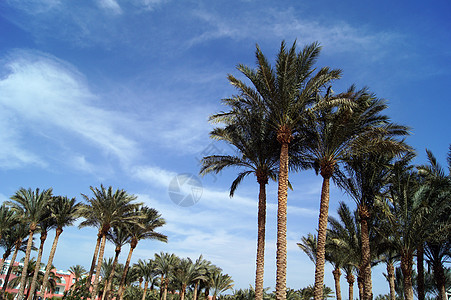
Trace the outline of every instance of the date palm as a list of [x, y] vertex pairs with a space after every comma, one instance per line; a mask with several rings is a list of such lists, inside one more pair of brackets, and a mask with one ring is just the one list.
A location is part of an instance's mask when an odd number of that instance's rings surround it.
[[194, 281], [193, 296], [193, 300], [197, 300], [198, 296], [198, 294], [199, 286], [202, 281], [204, 282], [208, 280], [208, 275], [207, 277], [208, 272], [212, 265], [211, 262], [205, 259], [204, 259], [201, 254], [197, 260], [196, 260], [194, 264], [195, 264], [196, 274], [197, 272], [196, 280]]
[[74, 284], [78, 282], [82, 277], [83, 276], [87, 273], [86, 269], [82, 266], [80, 265], [73, 265], [75, 266], [71, 266], [68, 271], [72, 274], [73, 274], [75, 280]]
[[136, 222], [131, 223], [127, 226], [130, 236], [130, 248], [128, 256], [125, 264], [124, 269], [119, 287], [118, 294], [120, 299], [122, 300], [123, 296], [123, 290], [128, 270], [133, 252], [137, 245], [140, 240], [149, 239], [167, 242], [167, 236], [161, 233], [154, 231], [165, 224], [167, 222], [161, 216], [161, 215], [156, 209], [147, 207], [148, 206], [143, 206], [131, 213], [133, 215], [137, 216], [134, 220]]
[[[246, 176], [253, 174], [256, 178], [259, 185], [258, 206], [257, 252], [255, 285], [256, 299], [262, 299], [263, 291], [264, 260], [265, 242], [266, 206], [266, 185], [271, 177], [275, 181], [277, 174], [279, 145], [274, 132], [265, 118], [262, 112], [257, 110], [242, 110], [238, 113], [238, 108], [234, 107], [235, 113], [232, 117], [228, 117], [222, 113], [211, 116], [210, 120], [214, 122], [222, 122], [227, 126], [220, 128], [216, 128], [210, 133], [210, 137], [217, 140], [224, 141], [235, 147], [238, 153], [235, 155], [215, 155], [204, 157], [202, 160], [201, 176], [212, 172], [219, 173], [225, 168], [239, 168], [240, 171], [230, 187], [230, 196], [232, 198], [238, 186]], [[240, 96], [235, 96], [234, 103], [239, 103]], [[231, 104], [232, 99], [227, 99], [223, 102]]]
[[[40, 245], [38, 250], [38, 254], [36, 259], [35, 268], [33, 275], [33, 278], [31, 284], [30, 291], [34, 291], [36, 288], [38, 276], [40, 274], [41, 262], [43, 252], [44, 244], [46, 240], [47, 236], [49, 230], [56, 226], [55, 221], [52, 217], [49, 207], [52, 203], [50, 201], [44, 209], [45, 211], [41, 217], [38, 224], [40, 233]], [[27, 299], [32, 299], [34, 292], [29, 293]]]
[[213, 292], [212, 299], [215, 300], [217, 296], [221, 294], [221, 293], [233, 288], [234, 284], [232, 279], [228, 274], [224, 274], [220, 272], [215, 272], [210, 279], [211, 283], [210, 285]]
[[18, 299], [23, 299], [28, 268], [34, 233], [38, 228], [38, 223], [45, 212], [45, 209], [52, 197], [52, 189], [42, 190], [42, 191], [38, 188], [34, 191], [29, 188], [28, 190], [21, 188], [9, 199], [13, 200], [5, 203], [10, 206], [14, 210], [20, 213], [29, 227], [29, 235], [26, 253], [24, 259], [24, 267], [22, 272], [18, 294]]
[[127, 224], [138, 221], [140, 217], [134, 214], [134, 210], [142, 204], [133, 202], [137, 197], [129, 194], [124, 190], [118, 188], [115, 192], [111, 186], [107, 189], [102, 184], [99, 188], [90, 187], [94, 196], [92, 197], [82, 194], [83, 198], [88, 204], [82, 205], [80, 209], [80, 215], [86, 219], [80, 223], [79, 227], [94, 226], [98, 228], [98, 237], [96, 246], [93, 257], [93, 261], [88, 278], [89, 283], [95, 266], [96, 267], [91, 299], [95, 299], [98, 291], [99, 278], [100, 270], [103, 258], [106, 240], [106, 236], [110, 228], [120, 224]]
[[278, 184], [278, 215], [276, 295], [277, 299], [286, 299], [286, 226], [287, 204], [289, 145], [294, 140], [303, 140], [302, 136], [307, 126], [305, 120], [306, 112], [313, 107], [316, 102], [315, 95], [331, 81], [340, 77], [341, 70], [332, 70], [324, 67], [314, 74], [313, 66], [320, 54], [320, 47], [316, 42], [306, 46], [297, 54], [295, 42], [289, 50], [283, 41], [276, 59], [275, 68], [270, 64], [258, 46], [256, 51], [257, 67], [253, 69], [240, 64], [237, 69], [251, 82], [252, 87], [230, 75], [229, 80], [237, 89], [240, 93], [239, 106], [245, 109], [262, 110], [274, 132], [277, 140], [280, 144]]
[[49, 210], [53, 221], [55, 226], [55, 235], [49, 255], [44, 276], [42, 282], [41, 291], [45, 292], [51, 272], [53, 264], [53, 260], [55, 255], [58, 242], [60, 236], [61, 236], [64, 227], [72, 226], [74, 222], [78, 219], [79, 215], [79, 211], [81, 207], [81, 204], [76, 202], [76, 198], [69, 198], [65, 196], [55, 196], [49, 206]]
[[170, 277], [174, 268], [178, 262], [178, 257], [174, 254], [160, 252], [159, 254], [155, 254], [155, 266], [158, 273], [161, 277], [160, 284], [160, 300], [166, 300], [168, 288]]
[[[6, 250], [3, 257], [5, 261], [5, 256], [8, 252], [10, 253], [14, 247], [13, 253], [7, 273], [4, 279], [4, 283], [2, 289], [2, 293], [5, 291], [8, 284], [9, 278], [11, 273], [17, 256], [19, 251], [26, 253], [28, 242], [27, 238], [29, 234], [28, 225], [22, 222], [20, 222], [12, 227], [4, 233], [3, 239], [1, 240], [1, 244]], [[32, 250], [34, 247], [32, 244]], [[6, 257], [10, 256], [8, 254]]]
[[398, 135], [406, 135], [408, 128], [390, 123], [388, 117], [381, 113], [387, 108], [387, 104], [366, 89], [356, 90], [355, 86], [351, 86], [347, 92], [333, 96], [329, 89], [324, 97], [317, 95], [322, 99], [337, 100], [337, 107], [326, 106], [313, 112], [311, 116], [313, 125], [311, 137], [308, 141], [306, 158], [310, 161], [316, 172], [322, 176], [323, 180], [321, 192], [320, 211], [318, 222], [318, 238], [317, 261], [315, 271], [315, 300], [321, 299], [324, 275], [325, 249], [330, 189], [330, 179], [336, 179], [340, 164], [344, 163], [350, 155], [356, 155], [372, 151], [399, 152], [407, 147], [395, 139]]
[[124, 226], [117, 226], [110, 229], [107, 235], [107, 239], [115, 245], [115, 254], [114, 259], [112, 265], [112, 271], [109, 275], [106, 282], [104, 291], [103, 292], [102, 299], [109, 299], [109, 295], [111, 287], [115, 273], [115, 269], [118, 262], [118, 258], [120, 254], [122, 247], [130, 241], [131, 236], [129, 230]]
[[[8, 232], [10, 228], [20, 222], [19, 217], [16, 212], [15, 212], [9, 208], [9, 207], [4, 204], [3, 203], [0, 207], [0, 243], [6, 231], [7, 232]], [[10, 250], [8, 255], [6, 255], [0, 263], [0, 270], [2, 270], [5, 259], [9, 256], [12, 250]], [[7, 253], [6, 251], [5, 254]]]
[[144, 288], [143, 293], [142, 300], [145, 300], [147, 293], [149, 282], [152, 282], [153, 278], [157, 275], [154, 262], [151, 259], [144, 261], [140, 259], [134, 266], [138, 274], [144, 281]]

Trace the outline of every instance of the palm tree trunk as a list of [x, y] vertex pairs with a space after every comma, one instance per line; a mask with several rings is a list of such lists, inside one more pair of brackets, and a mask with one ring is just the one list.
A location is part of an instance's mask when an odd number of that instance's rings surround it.
[[[257, 249], [256, 268], [255, 291], [255, 300], [262, 300], [263, 298], [264, 265], [265, 239], [266, 212], [266, 185], [268, 180], [267, 176], [262, 178], [258, 176], [257, 179], [259, 183], [259, 193], [258, 216], [258, 226]], [[196, 300], [196, 298], [193, 299]]]
[[121, 250], [121, 248], [119, 245], [115, 250], [115, 257], [112, 265], [112, 269], [109, 277], [107, 283], [106, 288], [105, 288], [102, 296], [102, 300], [107, 299], [109, 299], [108, 295], [111, 289], [112, 281], [113, 283], [113, 278], [115, 273], [115, 269], [118, 262], [118, 258], [120, 254]]
[[63, 231], [63, 229], [61, 228], [57, 228], [56, 231], [54, 240], [52, 246], [49, 256], [48, 261], [46, 266], [46, 270], [44, 275], [43, 282], [41, 288], [41, 292], [44, 297], [42, 298], [46, 299], [46, 290], [48, 283], [51, 270], [53, 261], [57, 246], [60, 234], [61, 235]]
[[339, 268], [338, 267], [334, 267], [336, 268], [332, 271], [334, 279], [335, 285], [336, 294], [336, 298], [337, 300], [341, 300], [341, 294], [340, 279], [341, 273]]
[[170, 279], [166, 278], [165, 279], [164, 287], [163, 300], [166, 300], [167, 299], [167, 295], [169, 280]]
[[315, 300], [319, 300], [323, 299], [323, 284], [324, 278], [325, 256], [325, 252], [326, 236], [328, 217], [329, 200], [330, 186], [330, 178], [329, 174], [323, 174], [323, 179], [320, 204], [320, 211], [318, 225], [317, 256], [315, 271], [314, 298]]
[[36, 262], [36, 264], [32, 281], [30, 288], [31, 294], [30, 292], [27, 298], [27, 299], [31, 300], [32, 299], [34, 295], [34, 291], [36, 290], [37, 283], [37, 279], [40, 269], [41, 262], [43, 250], [44, 243], [47, 237], [47, 231], [42, 231], [41, 234], [40, 241], [40, 245]]
[[361, 205], [359, 208], [359, 212], [361, 228], [361, 232], [362, 254], [361, 263], [364, 294], [364, 300], [370, 300], [373, 298], [372, 291], [371, 268], [371, 253], [369, 239], [369, 231], [368, 226], [369, 212], [365, 205]]
[[21, 277], [20, 285], [18, 293], [18, 299], [23, 299], [24, 295], [27, 274], [27, 270], [31, 251], [31, 249], [33, 241], [33, 236], [35, 229], [36, 231], [36, 226], [33, 224], [30, 225], [29, 235], [26, 252], [24, 259], [24, 264]]
[[196, 280], [193, 293], [193, 300], [197, 300], [197, 296], [199, 283], [200, 280]]
[[360, 274], [359, 274], [357, 278], [358, 287], [359, 293], [359, 299], [362, 300], [363, 300], [364, 294], [363, 279]]
[[88, 288], [90, 284], [91, 286], [92, 278], [96, 264], [98, 254], [102, 237], [100, 230], [99, 229], [98, 237], [96, 243], [95, 250], [94, 252], [90, 270], [88, 275], [87, 286]]
[[349, 300], [353, 300], [353, 287], [355, 280], [354, 276], [350, 273], [346, 275], [346, 277], [348, 284], [349, 288], [348, 290]]
[[182, 285], [182, 287], [180, 293], [180, 300], [184, 300], [185, 296], [186, 289], [186, 285]]
[[286, 276], [287, 244], [286, 238], [287, 222], [287, 200], [288, 178], [288, 161], [289, 157], [288, 152], [291, 135], [291, 131], [289, 137], [283, 136], [279, 136], [280, 132], [278, 134], [278, 139], [281, 143], [280, 164], [279, 168], [278, 191], [278, 203], [277, 226], [277, 241], [276, 264], [277, 268], [276, 277], [276, 300], [286, 300]]
[[93, 290], [91, 296], [92, 300], [96, 299], [97, 293], [98, 293], [98, 289], [100, 277], [100, 272], [104, 253], [106, 241], [106, 234], [102, 234], [101, 242], [98, 259], [97, 260], [96, 270], [94, 278]]
[[425, 298], [424, 274], [424, 246], [422, 242], [418, 247], [417, 250], [417, 284], [418, 300], [424, 300]]
[[7, 249], [4, 253], [2, 257], [3, 258], [0, 262], [0, 271], [2, 275], [3, 272], [3, 267], [4, 263], [11, 253], [11, 249]]
[[148, 287], [148, 281], [146, 280], [144, 284], [144, 287], [143, 296], [141, 300], [145, 300]]
[[124, 271], [122, 275], [120, 284], [118, 292], [119, 299], [122, 300], [123, 300], [123, 296], [125, 281], [128, 270], [130, 263], [133, 251], [137, 244], [137, 241], [133, 241], [133, 239], [131, 242], [130, 249], [125, 266], [124, 267]]
[[164, 284], [164, 277], [162, 274], [160, 281], [160, 300], [164, 299], [163, 298]]
[[6, 291], [9, 280], [15, 261], [21, 245], [22, 245], [22, 240], [20, 240], [16, 242], [16, 244], [15, 249], [6, 275], [4, 279], [4, 283], [2, 289], [3, 289], [2, 293], [4, 293]]
[[411, 252], [407, 251], [403, 251], [401, 254], [401, 268], [403, 276], [404, 290], [405, 300], [413, 300], [413, 296], [412, 277], [413, 255]]
[[444, 268], [440, 262], [433, 262], [433, 267], [434, 273], [433, 271], [435, 281], [439, 291], [439, 300], [446, 300], [446, 291], [445, 286], [446, 280], [444, 272]]
[[387, 272], [389, 284], [390, 292], [390, 300], [396, 300], [395, 281], [395, 274], [394, 267], [393, 263], [389, 262], [388, 264], [387, 262]]

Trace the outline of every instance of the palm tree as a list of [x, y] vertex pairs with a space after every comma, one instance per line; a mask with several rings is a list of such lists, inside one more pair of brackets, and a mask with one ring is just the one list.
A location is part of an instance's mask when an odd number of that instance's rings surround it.
[[213, 300], [216, 300], [216, 297], [220, 294], [225, 291], [233, 288], [233, 281], [231, 277], [227, 274], [223, 274], [220, 272], [215, 272], [211, 278], [210, 280], [211, 282], [211, 287], [213, 291]]
[[184, 258], [179, 261], [178, 265], [174, 268], [173, 275], [179, 287], [180, 293], [180, 300], [184, 300], [187, 286], [189, 285], [197, 279], [198, 274], [197, 274], [195, 265], [190, 258]]
[[4, 202], [14, 210], [18, 211], [29, 225], [29, 235], [26, 253], [24, 259], [24, 267], [22, 272], [18, 294], [18, 298], [22, 299], [24, 295], [25, 286], [28, 264], [30, 256], [34, 233], [38, 227], [38, 223], [45, 212], [45, 209], [52, 197], [52, 189], [44, 190], [41, 192], [38, 187], [34, 192], [29, 188], [28, 190], [21, 188], [10, 198], [12, 201]]
[[[45, 210], [41, 217], [38, 224], [40, 233], [41, 233], [40, 238], [40, 246], [38, 251], [38, 255], [36, 260], [34, 273], [33, 278], [31, 285], [31, 291], [35, 291], [36, 287], [38, 275], [41, 267], [41, 262], [44, 244], [46, 240], [47, 236], [49, 230], [56, 226], [55, 221], [51, 216], [49, 208], [50, 202], [44, 209]], [[28, 298], [31, 300], [33, 296], [33, 293], [29, 293]]]
[[115, 273], [115, 269], [118, 262], [118, 258], [121, 251], [122, 246], [130, 241], [130, 233], [126, 226], [119, 226], [115, 227], [111, 227], [107, 235], [107, 239], [115, 245], [115, 255], [114, 260], [112, 264], [112, 271], [109, 275], [105, 288], [103, 292], [102, 299], [109, 299], [108, 294], [110, 292], [111, 286]]
[[[306, 113], [315, 103], [315, 94], [328, 83], [340, 77], [341, 70], [332, 70], [324, 67], [315, 74], [312, 68], [320, 53], [320, 47], [316, 42], [306, 46], [297, 54], [295, 42], [290, 49], [286, 49], [286, 43], [282, 42], [276, 61], [275, 70], [269, 63], [258, 46], [256, 52], [257, 68], [253, 69], [243, 65], [238, 65], [238, 70], [252, 83], [253, 87], [249, 87], [243, 82], [229, 74], [229, 80], [238, 90], [242, 95], [239, 106], [249, 109], [262, 109], [276, 135], [276, 139], [280, 144], [278, 187], [277, 269], [276, 284], [276, 299], [286, 299], [286, 226], [289, 146], [294, 138], [302, 140], [302, 134], [307, 127], [304, 121]], [[241, 108], [237, 113], [242, 112]]]
[[174, 254], [160, 252], [160, 254], [155, 254], [155, 266], [158, 273], [161, 277], [160, 284], [160, 300], [166, 300], [169, 282], [170, 275], [171, 275], [174, 268], [178, 262], [178, 257]]
[[120, 299], [122, 300], [123, 290], [124, 285], [131, 259], [133, 252], [137, 245], [140, 240], [147, 239], [151, 239], [160, 241], [167, 242], [167, 236], [154, 230], [162, 226], [166, 223], [157, 210], [155, 209], [144, 206], [140, 208], [135, 210], [133, 214], [140, 217], [135, 219], [135, 223], [131, 223], [127, 228], [130, 234], [130, 249], [124, 269], [119, 287], [118, 294]]
[[[5, 233], [1, 242], [6, 248], [6, 253], [10, 249], [14, 248], [14, 250], [7, 273], [4, 279], [4, 285], [3, 283], [2, 293], [6, 290], [11, 272], [12, 272], [13, 268], [17, 255], [19, 251], [26, 253], [28, 242], [27, 238], [29, 232], [27, 224], [22, 222], [15, 225], [11, 228]], [[34, 249], [33, 244], [32, 245], [32, 249]], [[5, 253], [3, 257], [5, 258]]]
[[72, 274], [74, 275], [75, 282], [74, 283], [74, 284], [78, 282], [82, 277], [83, 276], [87, 273], [86, 269], [83, 266], [79, 265], [73, 265], [75, 266], [71, 266], [68, 271]]
[[[120, 224], [125, 224], [139, 221], [140, 217], [134, 214], [134, 210], [141, 205], [141, 203], [133, 203], [137, 196], [130, 195], [124, 190], [117, 189], [114, 193], [111, 185], [107, 190], [102, 184], [100, 188], [89, 187], [95, 196], [91, 198], [86, 195], [82, 194], [83, 197], [88, 204], [81, 206], [80, 213], [86, 220], [81, 223], [78, 227], [93, 226], [98, 227], [98, 238], [94, 255], [93, 256], [93, 264], [99, 251], [96, 268], [91, 299], [95, 299], [98, 291], [99, 277], [101, 265], [103, 258], [106, 240], [106, 236], [110, 228]], [[94, 266], [92, 264], [88, 279], [88, 283], [91, 278]]]
[[195, 262], [195, 269], [197, 274], [196, 279], [194, 285], [193, 296], [193, 300], [197, 300], [197, 298], [199, 287], [201, 281], [207, 281], [208, 279], [207, 274], [212, 265], [210, 261], [203, 259], [202, 255], [200, 255], [198, 259]]
[[75, 198], [70, 199], [65, 196], [55, 196], [49, 207], [50, 213], [55, 225], [56, 229], [55, 236], [49, 256], [47, 264], [46, 269], [42, 283], [41, 290], [44, 294], [49, 280], [53, 264], [54, 255], [55, 255], [58, 242], [59, 238], [63, 231], [63, 227], [71, 226], [78, 219], [79, 215], [79, 211], [81, 207], [81, 204], [76, 202]]
[[[315, 300], [321, 299], [324, 273], [325, 250], [330, 190], [330, 178], [335, 179], [340, 165], [347, 160], [350, 155], [355, 156], [372, 151], [387, 151], [391, 153], [406, 149], [406, 146], [392, 138], [407, 134], [407, 127], [389, 123], [387, 116], [380, 114], [387, 106], [385, 102], [377, 98], [365, 88], [357, 91], [354, 85], [345, 93], [332, 96], [329, 88], [324, 98], [318, 95], [319, 99], [334, 100], [340, 105], [334, 107], [330, 105], [322, 107], [311, 114], [311, 123], [315, 124], [312, 128], [312, 135], [306, 144], [307, 148], [306, 158], [310, 161], [316, 172], [320, 174], [323, 178], [318, 226], [318, 248], [315, 272]], [[366, 244], [362, 250], [367, 254], [370, 252], [365, 250]], [[362, 234], [366, 229], [362, 227]], [[364, 276], [369, 277], [370, 273]]]
[[147, 293], [148, 285], [156, 275], [156, 271], [154, 263], [151, 259], [144, 261], [140, 259], [134, 266], [138, 274], [144, 281], [144, 288], [143, 293], [142, 300], [145, 300]]
[[[20, 222], [19, 217], [16, 212], [12, 210], [4, 204], [3, 203], [0, 207], [0, 243], [5, 233], [9, 233], [10, 228]], [[3, 268], [3, 264], [6, 259], [10, 254], [12, 250], [12, 246], [9, 251], [5, 251], [6, 256], [6, 258], [4, 254], [3, 259], [0, 263], [0, 272]]]
[[[239, 152], [239, 154], [233, 155], [215, 155], [202, 158], [202, 167], [200, 173], [204, 175], [211, 172], [220, 173], [224, 168], [231, 167], [237, 167], [241, 169], [238, 175], [232, 183], [230, 190], [230, 197], [233, 197], [235, 191], [238, 186], [247, 175], [254, 174], [259, 185], [258, 206], [258, 222], [256, 272], [255, 287], [256, 295], [256, 299], [262, 300], [263, 294], [263, 286], [264, 264], [266, 211], [266, 186], [269, 178], [276, 180], [277, 172], [279, 146], [274, 132], [265, 118], [264, 114], [260, 111], [243, 109], [239, 113], [237, 112], [231, 117], [222, 113], [211, 116], [210, 120], [214, 122], [221, 122], [227, 125], [223, 128], [215, 128], [211, 133], [211, 138], [218, 140], [224, 141], [234, 146]], [[236, 96], [233, 98], [224, 100], [225, 104], [233, 105], [239, 102], [241, 96]], [[231, 107], [235, 110], [239, 110], [239, 107]]]

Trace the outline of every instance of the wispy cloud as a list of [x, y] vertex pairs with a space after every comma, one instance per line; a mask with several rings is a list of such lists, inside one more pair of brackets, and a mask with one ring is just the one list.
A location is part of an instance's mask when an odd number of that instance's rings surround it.
[[99, 6], [100, 7], [113, 14], [121, 14], [122, 12], [122, 10], [119, 4], [114, 0], [98, 0], [97, 2]]

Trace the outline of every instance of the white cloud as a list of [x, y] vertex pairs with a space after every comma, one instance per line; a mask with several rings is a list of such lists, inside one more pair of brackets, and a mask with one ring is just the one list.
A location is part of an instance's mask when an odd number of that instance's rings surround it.
[[98, 2], [97, 2], [100, 7], [113, 14], [122, 14], [122, 10], [118, 3], [114, 0], [98, 0]]

